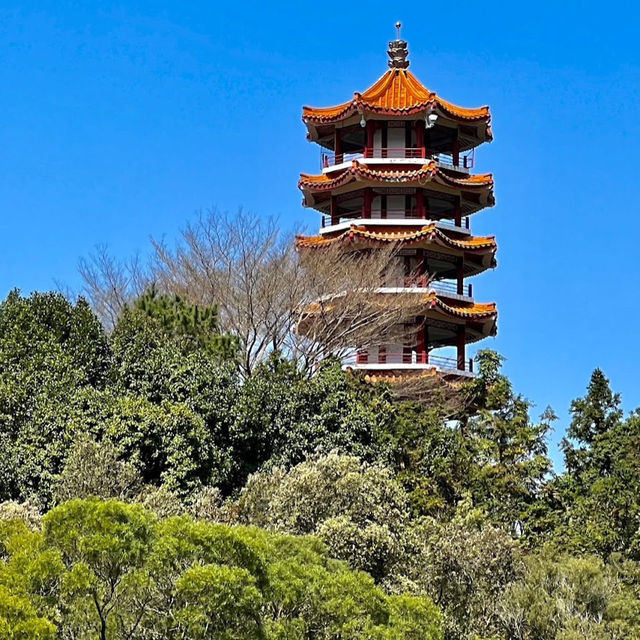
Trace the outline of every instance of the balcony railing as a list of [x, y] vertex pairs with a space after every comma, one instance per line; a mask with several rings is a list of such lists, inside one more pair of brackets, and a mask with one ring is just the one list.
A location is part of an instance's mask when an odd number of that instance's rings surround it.
[[453, 156], [449, 154], [437, 154], [433, 157], [439, 164], [449, 166], [453, 168], [459, 168], [470, 169], [474, 167], [475, 163], [475, 154], [472, 152], [468, 154], [460, 155], [459, 160], [459, 164], [455, 165]]
[[375, 148], [365, 148], [363, 155], [366, 158], [390, 158], [394, 159], [415, 158], [427, 158], [427, 151], [423, 148], [388, 147], [382, 148]]
[[[372, 217], [367, 219], [386, 220], [401, 220], [405, 219], [412, 220], [425, 220], [432, 221], [433, 219], [428, 212], [424, 216], [420, 216], [416, 210], [388, 209], [384, 214], [384, 219], [381, 212], [372, 212]], [[437, 223], [451, 228], [470, 230], [470, 219], [468, 216], [462, 219], [462, 226], [458, 227], [454, 220], [446, 219], [442, 219], [436, 220]], [[340, 215], [336, 224], [347, 222], [352, 222], [355, 220], [364, 218], [364, 211], [362, 210], [357, 212], [353, 212], [350, 216]], [[324, 214], [322, 217], [322, 228], [332, 226], [331, 216]]]
[[410, 351], [412, 352], [395, 353], [379, 352], [376, 354], [370, 354], [366, 352], [360, 352], [349, 358], [345, 359], [344, 364], [360, 366], [373, 365], [432, 365], [441, 369], [455, 371], [461, 371], [473, 373], [473, 358], [465, 359], [464, 361], [453, 358], [432, 355], [426, 351]]
[[447, 281], [433, 280], [429, 282], [428, 276], [413, 276], [411, 277], [405, 277], [402, 282], [403, 287], [409, 287], [428, 288], [440, 293], [447, 294], [465, 295], [469, 297], [473, 297], [473, 285], [470, 283], [464, 285], [459, 289], [457, 281]]
[[423, 148], [390, 147], [378, 148], [366, 148], [361, 152], [335, 154], [324, 151], [321, 152], [321, 167], [326, 168], [354, 160], [355, 159], [369, 158], [380, 159], [396, 159], [417, 158], [432, 159], [442, 165], [449, 166], [454, 169], [463, 169], [467, 170], [473, 168], [475, 161], [475, 156], [474, 151], [468, 154], [460, 155], [458, 164], [454, 163], [453, 155], [432, 152]]

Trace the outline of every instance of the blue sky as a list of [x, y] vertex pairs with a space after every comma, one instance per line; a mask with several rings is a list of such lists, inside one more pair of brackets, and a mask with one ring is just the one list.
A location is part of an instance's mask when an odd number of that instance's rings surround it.
[[474, 292], [479, 300], [497, 300], [501, 312], [498, 337], [484, 344], [501, 352], [515, 386], [535, 403], [534, 414], [550, 403], [561, 417], [555, 439], [567, 425], [569, 400], [583, 393], [593, 367], [602, 367], [629, 410], [640, 404], [637, 372], [640, 355], [636, 331], [640, 308], [638, 268], [640, 185], [635, 175], [640, 157], [640, 84], [639, 9], [633, 3], [616, 3], [614, 12], [600, 2], [483, 2], [427, 3], [351, 2], [278, 3], [166, 2], [74, 2], [66, 1], [0, 2], [0, 296], [17, 286], [24, 291], [53, 289], [57, 280], [78, 287], [77, 261], [103, 242], [119, 257], [147, 248], [149, 236], [172, 238], [195, 211], [213, 206], [232, 211], [241, 206], [264, 215], [278, 215], [284, 225], [317, 225], [313, 212], [301, 209], [297, 173], [318, 169], [319, 151], [307, 142], [300, 118], [302, 104], [322, 106], [340, 102], [373, 83], [386, 69], [386, 46], [398, 18], [404, 22], [403, 37], [409, 41], [411, 69], [427, 86], [458, 105], [491, 105], [495, 141], [477, 150], [477, 170], [495, 172], [497, 206], [474, 217], [476, 234], [497, 234], [499, 268], [476, 279]]

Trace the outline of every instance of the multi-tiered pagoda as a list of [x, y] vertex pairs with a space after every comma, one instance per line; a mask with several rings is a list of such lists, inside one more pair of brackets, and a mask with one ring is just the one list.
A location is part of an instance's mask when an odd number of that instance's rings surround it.
[[[318, 236], [298, 236], [297, 243], [299, 250], [316, 250], [337, 245], [348, 251], [370, 250], [392, 244], [398, 248], [393, 257], [398, 267], [380, 290], [381, 296], [410, 291], [421, 296], [422, 309], [403, 344], [384, 344], [358, 350], [349, 365], [378, 377], [423, 370], [438, 371], [447, 378], [473, 375], [473, 362], [466, 356], [466, 345], [496, 334], [496, 304], [475, 302], [472, 285], [465, 280], [495, 266], [496, 243], [494, 237], [472, 236], [470, 217], [494, 203], [492, 174], [472, 174], [477, 146], [492, 139], [489, 107], [464, 108], [453, 105], [426, 88], [409, 70], [407, 42], [398, 38], [389, 44], [389, 70], [370, 88], [338, 106], [326, 108], [303, 107], [303, 121], [308, 130], [308, 139], [321, 145], [321, 174], [302, 174], [298, 185], [304, 195], [304, 205], [322, 213], [322, 226]], [[433, 353], [435, 348], [454, 347], [456, 358], [446, 358]]]

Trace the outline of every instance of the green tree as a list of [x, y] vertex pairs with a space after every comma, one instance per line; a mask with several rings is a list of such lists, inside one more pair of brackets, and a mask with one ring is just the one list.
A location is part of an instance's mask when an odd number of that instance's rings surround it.
[[442, 616], [428, 597], [386, 595], [367, 574], [350, 571], [344, 562], [329, 559], [326, 549], [317, 539], [271, 534], [259, 529], [195, 522], [186, 516], [159, 520], [141, 506], [93, 499], [75, 500], [55, 508], [44, 517], [43, 533], [30, 531], [21, 521], [0, 522], [0, 544], [5, 551], [0, 558], [0, 593], [23, 608], [22, 618], [38, 618], [51, 635], [15, 637], [52, 637], [54, 619], [61, 637], [148, 640], [214, 638], [225, 639], [244, 638], [328, 640], [339, 637], [355, 639], [442, 640]]
[[477, 377], [459, 388], [459, 407], [454, 420], [444, 406], [426, 406], [415, 403], [405, 404], [396, 409], [396, 418], [387, 432], [400, 478], [411, 494], [411, 501], [415, 511], [420, 514], [447, 519], [454, 517], [459, 504], [470, 499], [474, 506], [485, 511], [491, 521], [518, 536], [529, 529], [530, 512], [542, 491], [551, 466], [547, 453], [547, 437], [555, 416], [550, 410], [545, 411], [539, 423], [532, 422], [529, 415], [530, 404], [514, 391], [509, 379], [501, 373], [502, 358], [494, 352], [485, 350], [478, 353], [479, 372]]
[[604, 558], [613, 553], [622, 553], [639, 560], [638, 534], [640, 517], [640, 464], [637, 453], [640, 446], [640, 417], [636, 412], [623, 420], [619, 394], [612, 392], [609, 382], [600, 370], [596, 369], [592, 375], [585, 397], [574, 400], [571, 405], [572, 421], [562, 445], [565, 453], [566, 472], [550, 482], [537, 509], [539, 536], [542, 540], [551, 540], [557, 549], [564, 552], [597, 554]]
[[140, 474], [131, 462], [120, 460], [120, 452], [112, 441], [103, 439], [100, 443], [85, 433], [79, 433], [74, 440], [55, 488], [55, 501], [59, 503], [76, 498], [87, 498], [92, 496], [106, 498], [130, 499], [136, 496], [142, 489], [142, 479]]
[[555, 557], [547, 553], [530, 557], [527, 561], [527, 571], [523, 579], [510, 586], [502, 600], [503, 621], [509, 638], [525, 640], [601, 640], [636, 639], [640, 637], [640, 628], [637, 623], [640, 602], [624, 583], [622, 576], [615, 566], [606, 567], [601, 559], [588, 556], [579, 558], [563, 555]]
[[500, 637], [502, 632], [500, 600], [507, 588], [521, 576], [523, 569], [521, 555], [515, 543], [504, 530], [490, 525], [478, 510], [469, 510], [467, 505], [459, 509], [459, 513], [449, 522], [443, 523], [433, 519], [425, 519], [410, 530], [413, 552], [406, 555], [404, 564], [397, 569], [393, 577], [394, 589], [404, 589], [416, 594], [426, 594], [443, 610], [445, 622], [445, 637], [449, 640], [474, 640], [484, 638]]
[[315, 534], [327, 544], [332, 556], [348, 561], [352, 567], [365, 570], [378, 580], [384, 579], [403, 558], [406, 552], [406, 535], [409, 522], [408, 497], [387, 468], [366, 463], [355, 457], [333, 453], [325, 457], [316, 458], [299, 464], [287, 472], [281, 468], [253, 475], [241, 493], [234, 511], [242, 521], [284, 532], [298, 534]]
[[[574, 400], [571, 404], [572, 421], [567, 432], [568, 438], [564, 438], [562, 444], [565, 456], [565, 464], [570, 474], [578, 474], [595, 461], [591, 459], [591, 449], [596, 439], [606, 434], [619, 425], [623, 415], [620, 405], [621, 401], [620, 394], [612, 392], [609, 381], [600, 369], [595, 369], [591, 377], [585, 397]], [[607, 471], [607, 461], [601, 459], [602, 471]]]
[[63, 406], [76, 390], [88, 388], [104, 388], [109, 376], [111, 355], [107, 337], [95, 316], [84, 300], [72, 304], [59, 294], [34, 293], [28, 298], [21, 297], [18, 291], [13, 291], [0, 306], [0, 498], [25, 499], [38, 490], [41, 476], [39, 458], [42, 452], [59, 445], [62, 437], [59, 425], [37, 419], [43, 408]]
[[502, 359], [493, 352], [482, 351], [478, 353], [479, 375], [471, 384], [473, 414], [462, 417], [461, 423], [464, 429], [475, 442], [476, 469], [472, 482], [472, 493], [475, 504], [485, 509], [493, 521], [507, 527], [517, 536], [527, 531], [528, 511], [538, 498], [551, 467], [551, 463], [547, 455], [547, 436], [556, 417], [550, 409], [545, 410], [539, 423], [532, 423], [529, 415], [530, 403], [514, 392], [510, 380], [500, 372]]
[[188, 302], [178, 295], [160, 294], [153, 285], [133, 305], [134, 314], [138, 310], [165, 339], [171, 339], [177, 341], [186, 353], [191, 350], [203, 350], [213, 357], [224, 359], [233, 359], [238, 349], [237, 341], [230, 335], [220, 333], [218, 322], [218, 310], [215, 305], [201, 306]]
[[326, 362], [311, 380], [302, 375], [292, 363], [275, 354], [259, 366], [241, 388], [233, 412], [234, 418], [230, 434], [237, 475], [234, 485], [241, 488], [249, 474], [266, 464], [288, 468], [305, 460], [311, 455], [325, 455], [332, 451], [356, 456], [368, 461], [381, 460], [386, 457], [386, 448], [383, 442], [384, 436], [394, 418], [394, 409], [385, 390], [375, 389], [344, 373], [337, 362]]

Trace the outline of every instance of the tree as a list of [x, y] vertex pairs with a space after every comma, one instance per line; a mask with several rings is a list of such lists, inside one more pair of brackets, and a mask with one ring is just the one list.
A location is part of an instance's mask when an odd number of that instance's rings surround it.
[[486, 350], [478, 352], [479, 376], [459, 387], [460, 401], [452, 414], [447, 403], [405, 403], [396, 408], [396, 418], [387, 432], [401, 480], [410, 492], [413, 507], [420, 514], [448, 519], [454, 516], [460, 503], [469, 499], [475, 507], [485, 511], [490, 521], [518, 537], [529, 531], [531, 516], [530, 512], [544, 488], [551, 464], [547, 454], [547, 437], [555, 417], [550, 409], [544, 412], [539, 423], [532, 422], [529, 415], [530, 405], [523, 397], [515, 393], [509, 379], [501, 372], [502, 358], [494, 352]]
[[502, 629], [499, 602], [508, 587], [520, 577], [523, 568], [520, 555], [515, 544], [505, 531], [492, 526], [477, 510], [470, 509], [468, 504], [462, 507], [456, 517], [446, 524], [433, 519], [426, 519], [411, 529], [414, 551], [406, 556], [405, 562], [394, 575], [394, 588], [408, 590], [416, 594], [426, 594], [443, 610], [445, 622], [445, 637], [449, 640], [470, 640], [500, 637]]
[[391, 342], [396, 337], [409, 338], [404, 325], [423, 308], [422, 295], [412, 294], [379, 295], [384, 275], [390, 271], [398, 248], [392, 244], [374, 252], [345, 252], [339, 247], [326, 247], [319, 251], [297, 253], [292, 235], [281, 232], [273, 220], [239, 212], [234, 218], [213, 210], [186, 226], [174, 248], [155, 240], [151, 263], [143, 268], [138, 261], [118, 263], [102, 249], [80, 264], [85, 290], [109, 326], [114, 325], [126, 307], [154, 282], [163, 295], [175, 296], [201, 308], [217, 308], [219, 329], [237, 340], [237, 367], [245, 379], [274, 352], [285, 353], [306, 375], [311, 375], [320, 361], [328, 357], [342, 357], [353, 354], [355, 348], [366, 348], [379, 343], [382, 334]]
[[152, 323], [153, 327], [164, 340], [172, 340], [177, 341], [186, 353], [193, 350], [201, 350], [212, 357], [221, 359], [232, 359], [237, 349], [236, 340], [231, 335], [222, 335], [219, 330], [219, 316], [217, 307], [213, 305], [201, 307], [196, 304], [191, 304], [177, 295], [159, 294], [154, 285], [135, 301], [134, 309], [141, 312]]
[[[590, 449], [597, 438], [609, 432], [620, 423], [623, 414], [620, 405], [621, 400], [620, 395], [612, 392], [609, 382], [600, 369], [596, 369], [592, 374], [585, 397], [574, 400], [571, 405], [572, 421], [567, 432], [568, 438], [563, 439], [562, 444], [565, 455], [565, 464], [570, 474], [579, 474], [590, 462]], [[579, 444], [576, 448], [570, 440], [574, 440]]]
[[404, 557], [409, 516], [407, 496], [388, 470], [380, 466], [363, 463], [357, 457], [330, 455], [301, 463], [287, 472], [279, 468], [252, 476], [241, 493], [234, 511], [241, 521], [283, 532], [298, 534], [315, 534], [328, 545], [331, 554], [336, 558], [347, 560], [353, 568], [365, 570], [378, 580], [383, 580]]
[[312, 455], [325, 455], [332, 451], [358, 456], [366, 461], [383, 460], [386, 456], [386, 447], [383, 441], [385, 433], [394, 419], [394, 409], [386, 390], [373, 388], [344, 373], [336, 361], [324, 363], [310, 380], [289, 361], [273, 356], [265, 363], [257, 367], [253, 375], [241, 388], [233, 410], [233, 422], [230, 433], [236, 467], [240, 475], [234, 485], [239, 488], [243, 485], [248, 475], [266, 465], [288, 468], [305, 460]]
[[552, 410], [548, 408], [543, 413], [539, 423], [532, 423], [529, 415], [530, 403], [520, 395], [515, 393], [509, 380], [500, 371], [502, 359], [492, 351], [480, 351], [477, 356], [479, 364], [479, 375], [470, 385], [471, 405], [461, 417], [461, 428], [475, 440], [475, 447], [477, 470], [474, 475], [472, 488], [475, 504], [484, 508], [495, 522], [507, 527], [516, 536], [527, 532], [527, 513], [542, 490], [545, 479], [551, 468], [551, 463], [547, 455], [547, 436], [556, 417]]
[[501, 605], [503, 621], [509, 638], [520, 640], [601, 640], [636, 639], [640, 637], [637, 613], [639, 603], [624, 584], [615, 566], [607, 567], [600, 559], [588, 556], [579, 558], [563, 555], [555, 557], [547, 553], [528, 558], [526, 573], [522, 580], [512, 584], [504, 595]]
[[563, 445], [565, 454], [566, 472], [549, 483], [538, 511], [540, 537], [552, 541], [556, 548], [565, 552], [597, 554], [606, 559], [613, 553], [622, 553], [632, 558], [639, 559], [638, 537], [640, 514], [640, 503], [637, 497], [640, 490], [640, 466], [637, 453], [640, 446], [640, 420], [636, 411], [623, 421], [619, 395], [612, 392], [607, 379], [600, 370], [594, 370], [585, 397], [574, 400], [572, 404], [572, 421]]
[[442, 618], [429, 598], [403, 595], [388, 597], [365, 573], [349, 571], [344, 563], [330, 559], [319, 540], [271, 534], [259, 529], [195, 522], [186, 516], [159, 520], [139, 505], [93, 499], [70, 501], [45, 515], [43, 532], [31, 532], [20, 522], [10, 529], [0, 526], [0, 544], [8, 551], [0, 560], [0, 598], [0, 616], [3, 602], [18, 603], [26, 618], [38, 616], [49, 635], [16, 636], [52, 638], [55, 619], [60, 637], [147, 640], [215, 638], [225, 640], [248, 638], [318, 640], [336, 638], [402, 640], [442, 640]]
[[421, 403], [413, 402], [400, 405], [396, 410], [397, 415], [386, 435], [389, 440], [389, 447], [393, 453], [394, 466], [398, 471], [398, 477], [408, 492], [413, 511], [417, 514], [448, 520], [454, 516], [460, 503], [472, 492], [473, 478], [477, 471], [476, 441], [450, 423], [439, 407], [426, 407]]
[[131, 499], [142, 490], [142, 478], [132, 463], [120, 459], [120, 453], [112, 441], [104, 439], [100, 442], [93, 439], [86, 434], [80, 433], [74, 440], [55, 488], [55, 501], [59, 503], [76, 498], [87, 498], [92, 496], [104, 498]]
[[46, 421], [39, 421], [38, 416], [52, 407], [64, 406], [71, 395], [82, 389], [104, 388], [108, 381], [111, 362], [111, 354], [107, 337], [87, 303], [81, 298], [73, 305], [60, 294], [33, 294], [28, 298], [21, 297], [18, 291], [13, 291], [0, 306], [0, 498], [27, 499], [38, 484], [38, 459], [44, 450], [61, 445], [61, 431]]

